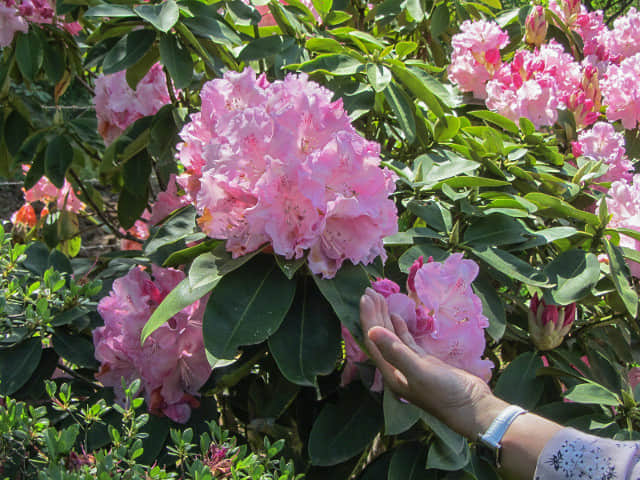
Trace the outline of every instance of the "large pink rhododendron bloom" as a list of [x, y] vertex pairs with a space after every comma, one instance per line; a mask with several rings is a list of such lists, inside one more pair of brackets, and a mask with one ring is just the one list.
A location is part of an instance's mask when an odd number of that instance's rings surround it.
[[[52, 24], [55, 19], [55, 1], [51, 0], [0, 0], [0, 48], [8, 46], [12, 43], [15, 33], [19, 32], [28, 33], [28, 23], [45, 24]], [[83, 27], [77, 22], [68, 23], [58, 22], [63, 28], [73, 35], [76, 35]]]
[[307, 75], [289, 75], [282, 81], [268, 82], [265, 75], [258, 76], [249, 67], [243, 73], [229, 72], [223, 77], [206, 83], [201, 92], [202, 108], [182, 130], [178, 157], [187, 172], [178, 180], [193, 200], [200, 217], [198, 222], [205, 233], [214, 238], [227, 239], [226, 248], [236, 257], [255, 250], [266, 244], [271, 244], [275, 253], [290, 259], [300, 258], [308, 251], [307, 261], [312, 272], [328, 278], [333, 277], [346, 259], [354, 263], [369, 263], [379, 256], [386, 258], [382, 238], [397, 232], [397, 215], [394, 203], [388, 197], [395, 189], [394, 176], [389, 170], [380, 168], [379, 145], [362, 138], [352, 126], [340, 100], [332, 102], [332, 92], [307, 79]]
[[163, 414], [177, 422], [184, 423], [189, 419], [191, 408], [200, 404], [196, 398], [198, 391], [210, 376], [211, 368], [206, 357], [202, 334], [202, 318], [206, 301], [206, 297], [185, 308], [152, 333], [141, 347], [140, 342], [141, 331], [155, 309], [175, 286], [186, 277], [181, 271], [168, 268], [152, 267], [153, 279], [140, 268], [134, 268], [126, 276], [114, 281], [112, 291], [99, 302], [98, 311], [104, 321], [104, 326], [94, 330], [93, 337], [96, 359], [102, 364], [96, 377], [106, 386], [114, 387], [117, 401], [124, 402], [124, 393], [121, 386], [123, 380], [130, 382], [137, 378], [141, 379], [148, 408], [154, 413]]
[[[409, 331], [419, 346], [427, 353], [436, 357], [449, 364], [473, 373], [487, 382], [491, 376], [492, 362], [482, 358], [485, 347], [484, 329], [489, 326], [487, 318], [483, 315], [481, 299], [472, 291], [471, 284], [478, 274], [479, 268], [475, 261], [463, 259], [461, 252], [450, 255], [444, 262], [435, 262], [430, 258], [427, 263], [423, 263], [423, 256], [416, 260], [410, 270], [407, 282], [407, 294], [401, 293], [399, 286], [389, 279], [380, 279], [372, 284], [373, 289], [385, 297], [390, 314], [395, 314], [405, 321]], [[351, 336], [343, 328], [343, 336], [346, 348], [346, 362], [342, 377], [342, 384], [348, 383], [356, 377], [357, 364], [366, 360], [366, 356], [360, 349]], [[379, 388], [377, 371], [372, 390]]]
[[637, 78], [640, 78], [640, 53], [620, 61], [620, 65], [610, 65], [601, 81], [602, 94], [607, 107], [606, 113], [608, 120], [613, 121], [620, 120], [623, 126], [628, 129], [634, 129], [640, 120], [640, 83]]
[[[619, 181], [614, 182], [608, 192], [608, 198], [606, 199], [608, 211], [611, 216], [608, 226], [612, 228], [626, 228], [640, 232], [640, 174], [633, 175], [633, 182]], [[640, 251], [640, 241], [621, 233], [620, 238], [620, 246]], [[628, 262], [631, 273], [635, 277], [640, 278], [640, 264], [629, 260]]]
[[126, 71], [101, 76], [96, 79], [94, 103], [98, 120], [98, 130], [107, 145], [114, 141], [125, 129], [137, 120], [145, 116], [154, 115], [165, 105], [170, 103], [171, 99], [167, 88], [166, 77], [161, 65], [156, 62], [138, 84], [135, 91], [130, 88], [126, 79]]

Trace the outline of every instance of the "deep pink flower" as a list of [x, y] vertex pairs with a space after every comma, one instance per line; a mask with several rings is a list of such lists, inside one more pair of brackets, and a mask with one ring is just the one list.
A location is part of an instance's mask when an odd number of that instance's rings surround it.
[[400, 286], [396, 283], [389, 279], [385, 278], [378, 278], [376, 281], [372, 282], [372, 287], [376, 292], [381, 294], [386, 298], [393, 294], [400, 292]]
[[378, 256], [386, 257], [381, 239], [397, 231], [396, 209], [388, 197], [395, 189], [394, 176], [389, 170], [380, 169], [379, 146], [362, 138], [352, 126], [340, 100], [331, 103], [332, 93], [301, 75], [289, 75], [282, 81], [269, 83], [264, 75], [258, 76], [249, 68], [241, 73], [229, 72], [222, 78], [206, 83], [201, 92], [202, 108], [182, 130], [178, 157], [186, 172], [177, 179], [200, 215], [198, 222], [204, 232], [214, 238], [226, 239], [226, 248], [236, 257], [255, 250], [269, 242], [276, 254], [291, 258], [301, 258], [307, 251], [310, 270], [327, 278], [333, 277], [345, 260], [355, 263], [369, 263]]
[[96, 359], [102, 364], [96, 377], [106, 386], [114, 387], [118, 403], [124, 401], [121, 379], [130, 382], [137, 378], [141, 379], [148, 408], [155, 413], [161, 413], [180, 423], [186, 422], [193, 407], [198, 404], [196, 397], [199, 389], [207, 380], [211, 371], [205, 352], [202, 335], [202, 319], [206, 297], [185, 308], [151, 334], [142, 347], [140, 343], [141, 331], [154, 310], [174, 287], [185, 278], [185, 274], [177, 270], [152, 267], [153, 279], [140, 268], [134, 268], [124, 277], [115, 280], [109, 296], [103, 298], [98, 305], [98, 311], [104, 321], [104, 326], [94, 330], [93, 335]]

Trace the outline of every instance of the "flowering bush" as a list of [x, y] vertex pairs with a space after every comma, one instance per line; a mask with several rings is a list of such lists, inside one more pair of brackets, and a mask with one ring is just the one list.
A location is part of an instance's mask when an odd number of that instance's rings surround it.
[[288, 75], [283, 81], [269, 83], [264, 75], [258, 77], [249, 67], [241, 74], [229, 73], [222, 79], [205, 84], [201, 93], [202, 109], [181, 132], [183, 143], [179, 145], [179, 158], [187, 173], [180, 177], [180, 183], [192, 198], [201, 217], [198, 222], [203, 231], [212, 237], [226, 239], [227, 249], [236, 257], [253, 251], [266, 243], [271, 244], [275, 253], [290, 259], [300, 259], [308, 249], [307, 263], [312, 272], [331, 279], [345, 261], [368, 264], [379, 256], [385, 257], [382, 239], [397, 232], [396, 208], [388, 196], [394, 191], [393, 174], [388, 170], [379, 168], [379, 146], [365, 140], [352, 127], [340, 100], [331, 103], [331, 92], [301, 76]]

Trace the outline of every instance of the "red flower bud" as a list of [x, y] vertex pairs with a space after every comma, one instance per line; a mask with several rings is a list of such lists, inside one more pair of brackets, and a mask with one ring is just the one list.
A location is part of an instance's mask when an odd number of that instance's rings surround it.
[[529, 329], [532, 340], [536, 347], [541, 350], [550, 350], [560, 345], [565, 337], [569, 332], [576, 317], [576, 304], [574, 303], [566, 306], [548, 305], [535, 294], [531, 300], [529, 314]]

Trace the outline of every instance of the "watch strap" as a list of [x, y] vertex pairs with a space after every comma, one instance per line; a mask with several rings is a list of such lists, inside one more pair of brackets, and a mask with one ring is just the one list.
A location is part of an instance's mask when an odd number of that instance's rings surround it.
[[528, 411], [516, 405], [510, 405], [503, 410], [493, 421], [487, 430], [478, 437], [480, 443], [487, 447], [494, 452], [495, 466], [500, 467], [500, 457], [501, 443], [502, 439], [512, 422], [520, 415]]

